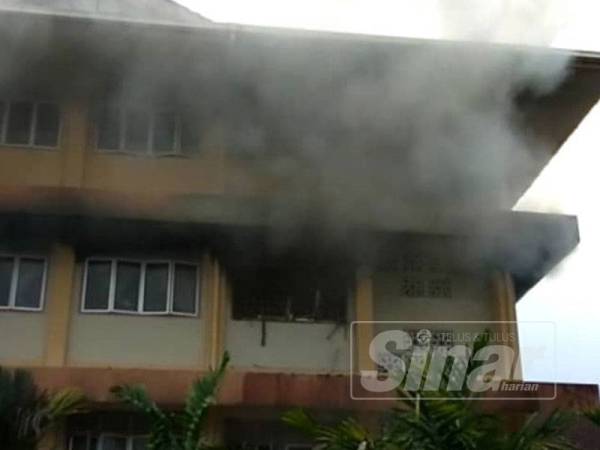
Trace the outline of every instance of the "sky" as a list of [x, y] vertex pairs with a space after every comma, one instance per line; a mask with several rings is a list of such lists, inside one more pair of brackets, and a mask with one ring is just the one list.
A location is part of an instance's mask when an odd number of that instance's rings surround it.
[[[521, 327], [524, 378], [533, 381], [554, 381], [578, 383], [600, 383], [600, 294], [596, 284], [598, 255], [600, 251], [600, 201], [596, 198], [600, 190], [600, 177], [597, 173], [600, 157], [600, 103], [588, 115], [515, 206], [517, 210], [571, 214], [578, 215], [581, 240], [579, 246], [525, 296], [517, 305], [518, 320], [524, 323]], [[600, 52], [600, 1], [594, 0], [311, 0], [295, 1], [273, 0], [177, 0], [182, 4], [212, 20], [219, 22], [382, 35], [439, 39], [462, 39], [487, 33], [504, 17], [510, 17], [511, 26], [507, 32], [499, 32], [490, 38], [494, 41], [546, 45], [551, 47]], [[526, 321], [546, 321], [555, 323], [557, 363], [536, 362], [530, 353], [541, 344], [539, 334], [525, 332]], [[544, 21], [544, 27], [529, 26], [532, 21]], [[480, 8], [485, 1], [486, 9]]]

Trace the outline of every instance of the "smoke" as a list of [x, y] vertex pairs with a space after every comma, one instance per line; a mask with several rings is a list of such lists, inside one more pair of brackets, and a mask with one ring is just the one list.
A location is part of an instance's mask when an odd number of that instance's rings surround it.
[[[303, 224], [315, 222], [338, 233], [347, 226], [364, 223], [386, 226], [399, 223], [408, 228], [425, 229], [451, 215], [457, 217], [510, 209], [515, 200], [514, 184], [549, 156], [545, 144], [531, 133], [519, 107], [520, 98], [543, 96], [555, 89], [567, 74], [569, 57], [543, 48], [560, 28], [560, 8], [548, 1], [464, 1], [439, 3], [439, 21], [442, 34], [460, 42], [424, 41], [263, 31], [251, 31], [225, 26], [203, 34], [192, 32], [168, 33], [160, 30], [146, 32], [146, 43], [137, 43], [137, 31], [108, 33], [90, 23], [82, 34], [73, 32], [68, 43], [59, 48], [59, 58], [43, 70], [50, 76], [70, 66], [69, 86], [62, 86], [67, 96], [88, 88], [94, 100], [135, 102], [166, 98], [194, 108], [204, 135], [222, 139], [223, 146], [234, 156], [268, 177], [278, 189], [269, 217], [274, 226], [301, 230]], [[23, 48], [26, 44], [7, 46], [3, 67], [10, 69], [10, 80], [23, 80], [22, 75], [38, 74], [50, 42], [68, 32], [55, 27], [38, 30], [21, 26], [11, 42], [28, 41], [34, 52]], [[260, 190], [249, 176], [225, 192], [237, 195], [252, 195]], [[86, 69], [74, 64], [82, 56], [95, 63]]]
[[[233, 66], [240, 76], [232, 83], [246, 87], [251, 94], [247, 107], [239, 108], [245, 120], [237, 130], [230, 130], [231, 148], [248, 148], [250, 154], [262, 149], [282, 148], [286, 150], [259, 164], [283, 183], [285, 194], [275, 209], [274, 221], [293, 224], [320, 219], [338, 229], [343, 224], [366, 221], [380, 225], [441, 220], [445, 212], [455, 216], [510, 209], [515, 200], [514, 184], [548, 158], [549, 149], [531, 134], [518, 103], [523, 96], [533, 98], [551, 93], [567, 75], [569, 57], [540, 47], [550, 43], [560, 24], [557, 5], [547, 2], [444, 2], [439, 14], [445, 34], [462, 42], [409, 41], [393, 43], [388, 40], [340, 43], [338, 47], [321, 43], [306, 46], [288, 41], [252, 46], [240, 35]], [[499, 41], [513, 44], [496, 45]]]

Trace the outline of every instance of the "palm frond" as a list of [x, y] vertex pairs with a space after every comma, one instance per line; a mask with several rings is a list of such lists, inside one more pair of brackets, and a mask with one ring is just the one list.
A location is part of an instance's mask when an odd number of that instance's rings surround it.
[[155, 402], [151, 400], [145, 388], [140, 385], [121, 385], [111, 388], [111, 392], [120, 400], [154, 419], [162, 419], [166, 418], [165, 413], [157, 406]]
[[600, 428], [600, 408], [594, 408], [596, 409], [591, 409], [583, 412], [583, 415], [593, 423], [597, 426], [599, 426]]
[[81, 390], [74, 388], [67, 388], [56, 393], [50, 397], [46, 410], [48, 417], [51, 421], [56, 421], [74, 413], [81, 411], [84, 407], [86, 399], [85, 396]]
[[507, 441], [506, 448], [517, 450], [561, 450], [576, 449], [577, 447], [565, 436], [565, 432], [572, 423], [574, 418], [573, 414], [562, 411], [556, 410], [545, 419], [538, 413], [533, 414], [519, 431], [513, 434]]
[[321, 425], [302, 409], [295, 409], [285, 413], [282, 417], [283, 422], [296, 429], [315, 441], [320, 449], [327, 450], [366, 450], [376, 448], [373, 440], [366, 429], [353, 418], [347, 418], [332, 426]]
[[225, 352], [218, 368], [209, 372], [206, 376], [195, 381], [187, 398], [183, 416], [185, 421], [185, 440], [184, 442], [185, 448], [194, 448], [198, 447], [200, 439], [200, 430], [208, 408], [211, 405], [216, 402], [216, 394], [218, 387], [224, 376], [230, 359], [228, 352]]
[[152, 431], [149, 440], [149, 447], [154, 450], [173, 449], [179, 448], [173, 420], [171, 416], [161, 410], [154, 401], [152, 401], [144, 387], [137, 385], [122, 385], [111, 388], [111, 392], [120, 400], [136, 409], [147, 416], [150, 420], [152, 425]]

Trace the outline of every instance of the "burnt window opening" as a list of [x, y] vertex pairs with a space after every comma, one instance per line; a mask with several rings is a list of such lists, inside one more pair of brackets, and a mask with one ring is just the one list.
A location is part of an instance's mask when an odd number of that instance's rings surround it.
[[268, 268], [257, 271], [251, 271], [233, 276], [233, 320], [261, 320], [309, 322], [319, 321], [328, 322], [346, 322], [346, 307], [349, 294], [349, 285], [345, 277], [339, 275], [307, 276], [300, 270], [295, 272], [272, 268]]
[[47, 148], [54, 148], [58, 146], [60, 123], [60, 111], [57, 104], [46, 102], [16, 101], [0, 101], [0, 144], [14, 145]]
[[96, 130], [96, 148], [101, 151], [115, 151], [134, 154], [153, 156], [163, 156], [192, 155], [198, 151], [200, 140], [199, 125], [192, 117], [170, 111], [121, 106], [104, 106], [97, 111]]

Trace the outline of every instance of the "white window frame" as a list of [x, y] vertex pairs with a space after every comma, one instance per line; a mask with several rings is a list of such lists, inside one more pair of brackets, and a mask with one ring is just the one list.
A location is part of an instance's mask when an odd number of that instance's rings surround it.
[[[13, 265], [8, 305], [4, 306], [0, 306], [0, 310], [19, 311], [40, 312], [44, 310], [48, 264], [47, 258], [45, 256], [26, 254], [0, 254], [0, 258], [9, 258], [13, 259]], [[39, 298], [39, 306], [34, 308], [32, 307], [16, 306], [16, 300], [18, 285], [20, 274], [20, 264], [22, 259], [28, 259], [43, 260], [43, 273], [41, 286], [41, 290]]]
[[[200, 310], [201, 288], [201, 265], [196, 262], [168, 259], [135, 259], [124, 257], [116, 257], [112, 258], [104, 257], [90, 257], [85, 260], [81, 297], [81, 312], [101, 314], [111, 313], [137, 315], [160, 316], [176, 316], [195, 317], [199, 316]], [[117, 276], [117, 269], [118, 263], [131, 263], [140, 264], [140, 279], [138, 289], [137, 310], [125, 310], [116, 308], [115, 303]], [[86, 308], [86, 295], [87, 287], [88, 269], [90, 262], [110, 262], [109, 296], [107, 304], [107, 308], [101, 309]], [[166, 309], [162, 311], [144, 311], [145, 293], [146, 267], [150, 264], [166, 264], [168, 268], [167, 297], [165, 307]], [[194, 313], [175, 311], [173, 307], [174, 303], [174, 291], [175, 271], [176, 265], [183, 265], [195, 267], [196, 271], [196, 286], [194, 308]]]
[[139, 438], [146, 438], [149, 436], [146, 434], [134, 435], [119, 433], [99, 433], [95, 436], [97, 439], [97, 445], [95, 449], [91, 448], [91, 441], [94, 437], [93, 433], [84, 431], [75, 433], [69, 437], [69, 441], [68, 446], [69, 450], [73, 450], [73, 442], [75, 437], [84, 436], [86, 437], [86, 444], [87, 450], [103, 450], [103, 442], [106, 437], [117, 437], [126, 439], [126, 450], [133, 450], [133, 443], [134, 439]]
[[[157, 157], [169, 156], [190, 157], [183, 151], [182, 144], [182, 137], [183, 127], [181, 114], [167, 109], [141, 108], [134, 105], [118, 105], [108, 108], [117, 110], [119, 118], [119, 143], [117, 149], [110, 149], [99, 146], [99, 121], [97, 120], [95, 124], [95, 146], [96, 151], [103, 153], [123, 154], [136, 156]], [[126, 147], [127, 122], [127, 110], [144, 110], [149, 116], [147, 133], [146, 134], [146, 149], [139, 151], [132, 150]], [[175, 133], [174, 138], [173, 147], [170, 151], [154, 150], [155, 125], [156, 117], [161, 114], [172, 114], [175, 119]]]
[[[0, 145], [5, 146], [23, 148], [30, 148], [44, 150], [54, 150], [60, 147], [62, 131], [62, 116], [59, 103], [45, 100], [39, 101], [33, 101], [25, 99], [0, 99], [0, 103], [4, 103], [5, 106], [0, 117]], [[8, 125], [10, 117], [10, 111], [13, 103], [21, 103], [19, 102], [29, 103], [33, 105], [32, 118], [29, 133], [29, 138], [27, 143], [23, 144], [12, 143], [6, 142], [6, 137], [8, 130]], [[43, 104], [48, 104], [55, 105], [58, 109], [58, 119], [57, 142], [55, 146], [41, 145], [35, 144], [38, 111], [38, 107]]]

